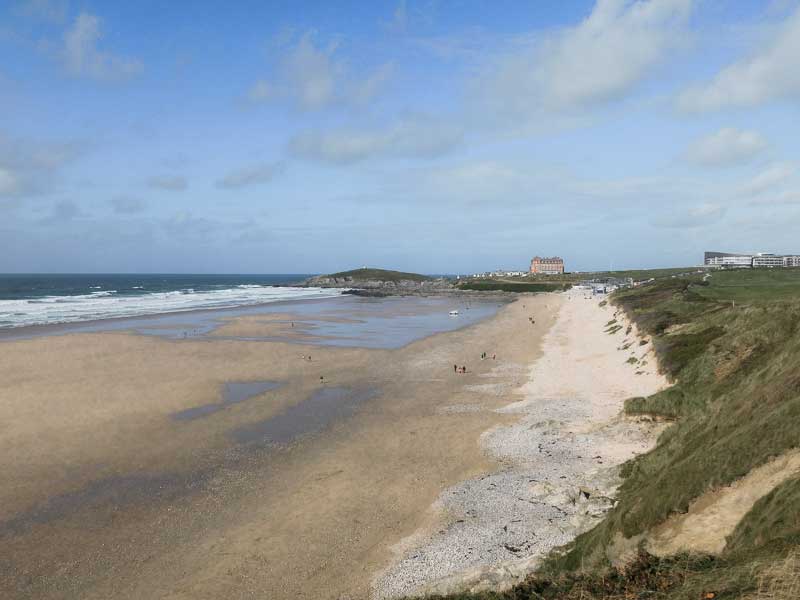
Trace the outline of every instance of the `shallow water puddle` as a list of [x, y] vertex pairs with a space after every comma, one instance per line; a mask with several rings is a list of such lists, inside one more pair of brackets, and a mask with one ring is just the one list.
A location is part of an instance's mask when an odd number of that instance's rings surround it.
[[338, 419], [349, 417], [353, 414], [360, 404], [377, 396], [379, 392], [375, 389], [366, 389], [356, 390], [344, 387], [324, 387], [313, 392], [307, 399], [277, 415], [256, 423], [240, 427], [234, 430], [231, 435], [238, 443], [248, 443], [261, 442], [271, 444], [287, 444], [300, 436], [320, 432]]
[[194, 407], [171, 414], [173, 419], [182, 421], [186, 421], [204, 417], [222, 410], [230, 406], [244, 401], [268, 391], [281, 387], [282, 383], [271, 381], [259, 381], [255, 382], [231, 382], [223, 384], [222, 397], [222, 401]]
[[92, 511], [81, 517], [83, 527], [96, 528], [110, 522], [119, 510], [141, 503], [151, 504], [156, 501], [171, 503], [187, 493], [202, 488], [210, 477], [210, 472], [202, 472], [188, 475], [172, 474], [110, 476], [90, 482], [78, 490], [67, 492], [50, 497], [35, 507], [17, 514], [9, 520], [0, 523], [0, 541], [4, 538], [24, 534], [34, 526], [52, 523], [62, 519], [75, 517], [82, 511]]

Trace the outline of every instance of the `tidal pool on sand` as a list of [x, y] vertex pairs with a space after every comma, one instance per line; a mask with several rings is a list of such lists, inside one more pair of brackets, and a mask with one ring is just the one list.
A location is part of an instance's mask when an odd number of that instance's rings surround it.
[[244, 401], [268, 391], [281, 387], [281, 383], [270, 381], [257, 381], [255, 382], [231, 382], [223, 384], [222, 397], [221, 401], [190, 408], [177, 412], [172, 415], [173, 420], [186, 421], [204, 417], [225, 409], [227, 407]]
[[335, 421], [351, 416], [361, 404], [377, 396], [379, 392], [374, 389], [355, 389], [344, 387], [323, 387], [312, 392], [307, 399], [279, 414], [259, 422], [239, 427], [232, 432], [232, 437], [240, 443], [287, 444], [302, 436], [320, 432]]

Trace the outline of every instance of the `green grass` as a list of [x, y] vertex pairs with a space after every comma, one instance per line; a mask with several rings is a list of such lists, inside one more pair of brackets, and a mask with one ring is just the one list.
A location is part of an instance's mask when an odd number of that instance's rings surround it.
[[[691, 398], [685, 395], [680, 385], [675, 385], [656, 394], [646, 397], [634, 397], [625, 401], [625, 413], [632, 415], [651, 415], [675, 420], [678, 416], [686, 414], [692, 409]], [[634, 463], [628, 463], [628, 468]]]
[[632, 278], [636, 281], [645, 281], [651, 279], [657, 280], [677, 276], [696, 273], [699, 269], [698, 267], [679, 267], [677, 268], [630, 270], [608, 271], [586, 274], [573, 274], [580, 276], [581, 279], [598, 278], [620, 278], [618, 279]]
[[774, 269], [749, 269], [713, 272], [709, 280], [710, 285], [698, 289], [698, 293], [709, 299], [721, 302], [734, 302], [742, 304], [767, 304], [779, 301], [789, 301], [800, 300], [800, 268], [778, 268]]
[[486, 291], [498, 291], [522, 293], [562, 291], [570, 288], [570, 284], [560, 283], [542, 283], [534, 282], [482, 280], [470, 280], [458, 284], [459, 289], [467, 290]]
[[432, 280], [432, 277], [415, 273], [411, 273], [373, 268], [362, 268], [330, 274], [326, 277], [345, 278], [349, 277], [359, 280], [400, 281], [413, 281], [420, 282]]

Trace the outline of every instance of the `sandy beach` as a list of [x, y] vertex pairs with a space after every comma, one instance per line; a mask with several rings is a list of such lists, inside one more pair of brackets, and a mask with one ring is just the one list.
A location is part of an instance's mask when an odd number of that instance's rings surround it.
[[[647, 419], [629, 419], [620, 415], [625, 398], [650, 395], [668, 384], [657, 368], [653, 350], [625, 319], [621, 311], [575, 290], [559, 296], [559, 310], [543, 338], [541, 356], [531, 364], [515, 366], [524, 372], [526, 383], [512, 392], [515, 401], [495, 412], [516, 417], [514, 423], [498, 425], [481, 435], [481, 446], [497, 468], [444, 490], [432, 507], [432, 525], [419, 530], [395, 546], [396, 561], [374, 581], [373, 593], [378, 598], [469, 590], [504, 589], [523, 579], [547, 552], [572, 540], [576, 535], [594, 526], [613, 504], [615, 491], [619, 484], [618, 465], [653, 446], [662, 426]], [[502, 368], [481, 376], [491, 382], [502, 375]], [[494, 384], [486, 383], [479, 389], [487, 395]]]
[[[503, 307], [494, 317], [467, 328], [422, 339], [397, 350], [322, 347], [292, 343], [204, 339], [171, 340], [124, 333], [73, 334], [2, 343], [0, 410], [0, 479], [0, 595], [24, 598], [70, 598], [367, 597], [372, 577], [391, 560], [390, 545], [424, 525], [429, 507], [443, 489], [489, 469], [491, 461], [477, 443], [482, 432], [512, 417], [489, 411], [451, 410], [447, 407], [473, 405], [497, 409], [508, 402], [501, 396], [484, 397], [469, 388], [484, 382], [482, 376], [503, 365], [528, 364], [539, 355], [539, 342], [556, 309], [556, 300], [532, 297]], [[188, 410], [218, 404], [226, 382], [270, 382], [281, 386], [198, 418], [177, 419]], [[525, 382], [515, 370], [506, 379], [509, 388]], [[468, 374], [454, 374], [453, 364], [468, 365]], [[497, 360], [480, 361], [480, 353], [497, 354]], [[252, 327], [280, 327], [269, 319]], [[539, 316], [536, 326], [528, 323], [527, 314]]]
[[[300, 325], [293, 333], [291, 311], [276, 317], [232, 319], [220, 331], [242, 335], [255, 331], [297, 338], [295, 343], [222, 339], [174, 340], [124, 333], [75, 334], [1, 343], [0, 371], [0, 527], [0, 595], [22, 598], [380, 598], [423, 589], [442, 589], [516, 577], [543, 551], [567, 540], [588, 521], [571, 500], [577, 486], [614, 490], [613, 466], [652, 443], [648, 427], [616, 418], [625, 396], [648, 393], [663, 383], [650, 365], [626, 363], [632, 350], [623, 350], [626, 328], [612, 336], [603, 331], [614, 310], [575, 294], [521, 296], [491, 318], [459, 330], [434, 335], [394, 350], [329, 347], [307, 344], [309, 332]], [[517, 490], [531, 502], [505, 508], [477, 488]], [[263, 392], [225, 402], [232, 385]], [[467, 374], [454, 374], [453, 365], [467, 365]], [[633, 345], [642, 358], [650, 347]], [[603, 513], [595, 498], [590, 513]]]

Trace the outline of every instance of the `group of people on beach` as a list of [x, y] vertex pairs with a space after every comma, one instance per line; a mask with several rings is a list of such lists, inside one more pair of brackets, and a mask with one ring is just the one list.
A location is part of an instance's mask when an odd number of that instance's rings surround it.
[[[453, 364], [454, 373], [462, 374], [467, 373], [467, 366], [460, 366]], [[481, 360], [485, 360], [489, 358], [488, 352], [482, 352], [480, 356]], [[491, 359], [496, 361], [496, 354], [492, 354]]]

